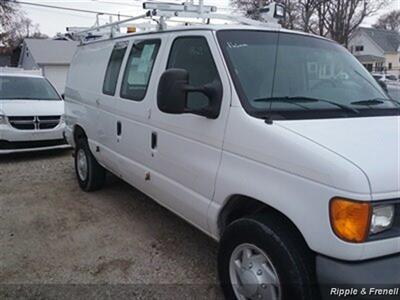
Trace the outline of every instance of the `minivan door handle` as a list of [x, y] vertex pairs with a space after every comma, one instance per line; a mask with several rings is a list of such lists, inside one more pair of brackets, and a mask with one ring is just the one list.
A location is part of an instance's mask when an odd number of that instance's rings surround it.
[[157, 134], [156, 132], [152, 132], [151, 139], [151, 147], [154, 151], [157, 147], [157, 145], [158, 139]]
[[122, 132], [122, 124], [119, 120], [117, 123], [117, 136], [121, 136]]

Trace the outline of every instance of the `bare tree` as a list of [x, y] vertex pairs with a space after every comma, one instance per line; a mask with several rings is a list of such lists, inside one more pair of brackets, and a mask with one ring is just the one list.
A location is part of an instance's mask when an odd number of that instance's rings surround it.
[[15, 47], [19, 46], [23, 39], [27, 37], [42, 38], [47, 38], [47, 36], [41, 34], [39, 30], [39, 26], [35, 24], [21, 12], [17, 3], [13, 0], [0, 0], [0, 44], [8, 51], [12, 51]]
[[362, 23], [366, 17], [371, 16], [378, 12], [390, 0], [335, 0], [329, 2], [327, 13], [324, 18], [324, 22], [330, 37], [339, 43], [347, 46], [351, 35]]
[[301, 15], [298, 8], [298, 0], [285, 0], [280, 2], [285, 5], [286, 11], [286, 15], [285, 19], [281, 21], [281, 23], [284, 28], [291, 29], [298, 29], [300, 26], [302, 16]]
[[311, 29], [311, 31], [315, 34], [322, 36], [326, 36], [330, 33], [329, 32], [326, 25], [325, 19], [329, 9], [330, 5], [331, 4], [327, 1], [321, 0], [318, 4], [316, 9], [316, 13], [314, 17], [314, 23]]
[[[283, 23], [284, 27], [292, 29], [299, 29], [308, 32], [312, 32], [323, 36], [327, 36], [342, 44], [347, 46], [349, 38], [356, 28], [368, 17], [374, 14], [386, 4], [393, 0], [281, 0], [281, 2], [287, 6], [287, 15], [286, 19]], [[260, 19], [258, 9], [264, 6], [271, 1], [263, 0], [232, 0], [232, 4], [238, 8], [245, 11], [246, 15], [254, 19]]]
[[0, 0], [0, 29], [4, 26], [8, 24], [11, 20], [12, 16], [13, 17], [17, 10], [17, 5], [14, 0], [13, 1], [5, 0]]
[[311, 32], [312, 30], [312, 22], [313, 18], [317, 12], [318, 7], [322, 6], [321, 5], [322, 0], [298, 0], [297, 7], [299, 11], [299, 13], [301, 17], [301, 24], [300, 28], [304, 31], [307, 32]]
[[377, 23], [373, 25], [375, 28], [388, 30], [395, 31], [400, 31], [400, 10], [396, 10], [382, 16], [378, 19]]
[[33, 24], [31, 20], [22, 15], [14, 18], [10, 25], [5, 27], [6, 30], [0, 34], [0, 42], [7, 48], [11, 50], [20, 45], [22, 41], [26, 38], [47, 38], [49, 37], [40, 33], [38, 24]]
[[48, 36], [41, 33], [37, 24], [32, 24], [32, 22], [29, 18], [21, 17], [14, 23], [9, 27], [4, 32], [0, 33], [0, 43], [6, 48], [10, 51], [19, 46], [25, 38], [48, 38]]
[[260, 19], [260, 15], [258, 10], [267, 4], [268, 0], [232, 0], [231, 3], [236, 7], [242, 10], [246, 16], [253, 19], [258, 20]]
[[[269, 0], [231, 0], [232, 5], [237, 8], [238, 8], [244, 12], [246, 16], [252, 19], [260, 20], [260, 16], [259, 9], [264, 7], [272, 1]], [[301, 17], [299, 13], [298, 6], [298, 0], [280, 0], [279, 2], [285, 5], [286, 9], [286, 16], [285, 20], [281, 21], [283, 27], [290, 29], [298, 29]]]

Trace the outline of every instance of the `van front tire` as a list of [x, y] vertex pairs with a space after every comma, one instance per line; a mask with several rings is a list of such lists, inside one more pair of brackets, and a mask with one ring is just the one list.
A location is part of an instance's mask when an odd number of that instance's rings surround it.
[[239, 299], [288, 300], [296, 299], [301, 300], [310, 300], [319, 299], [319, 293], [315, 281], [315, 269], [314, 256], [307, 247], [303, 239], [281, 220], [278, 215], [260, 215], [241, 219], [234, 222], [225, 230], [220, 242], [218, 257], [218, 269], [221, 285], [226, 299]]
[[104, 185], [106, 175], [106, 171], [97, 161], [91, 152], [88, 143], [86, 139], [81, 139], [76, 143], [75, 156], [75, 168], [76, 174], [80, 188], [86, 192], [90, 192], [95, 191], [101, 189]]

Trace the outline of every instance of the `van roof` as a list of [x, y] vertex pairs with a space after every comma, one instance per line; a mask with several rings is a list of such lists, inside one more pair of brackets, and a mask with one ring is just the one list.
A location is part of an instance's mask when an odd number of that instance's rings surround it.
[[0, 76], [4, 76], [23, 77], [44, 78], [42, 75], [42, 71], [39, 69], [30, 70], [26, 70], [21, 68], [5, 67], [0, 67]]
[[147, 31], [139, 32], [128, 34], [124, 34], [111, 38], [107, 38], [99, 39], [80, 44], [80, 46], [90, 45], [91, 44], [110, 41], [111, 40], [116, 40], [130, 38], [137, 36], [156, 35], [163, 34], [167, 34], [175, 32], [206, 31], [211, 31], [236, 30], [263, 31], [276, 32], [281, 32], [294, 34], [312, 37], [329, 41], [331, 41], [330, 39], [313, 34], [307, 33], [300, 31], [284, 29], [279, 27], [258, 26], [242, 25], [226, 25], [228, 24], [210, 25], [200, 24], [198, 25], [192, 25], [171, 27], [167, 29], [163, 30], [155, 31]]

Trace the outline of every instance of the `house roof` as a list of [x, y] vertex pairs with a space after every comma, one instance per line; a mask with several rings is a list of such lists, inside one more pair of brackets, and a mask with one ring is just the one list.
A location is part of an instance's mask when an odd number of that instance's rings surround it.
[[393, 31], [371, 28], [360, 28], [360, 30], [367, 34], [377, 45], [381, 47], [383, 51], [388, 52], [396, 52], [399, 50], [400, 44], [400, 33]]
[[42, 39], [25, 39], [24, 42], [30, 53], [38, 65], [49, 64], [70, 64], [73, 56], [76, 50], [78, 43], [73, 41], [56, 40]]
[[359, 61], [363, 63], [370, 62], [385, 62], [385, 58], [383, 57], [371, 55], [357, 55], [356, 57]]

